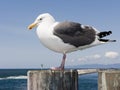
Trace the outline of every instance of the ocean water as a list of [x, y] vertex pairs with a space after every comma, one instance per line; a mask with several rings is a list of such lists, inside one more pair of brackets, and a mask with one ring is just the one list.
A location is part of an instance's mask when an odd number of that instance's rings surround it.
[[79, 78], [79, 90], [98, 90], [98, 74], [96, 73], [94, 73], [92, 74], [80, 75]]
[[[30, 69], [0, 69], [0, 90], [27, 90], [27, 71]], [[91, 74], [81, 75], [79, 77], [79, 90], [97, 90], [98, 85], [97, 84], [97, 80], [98, 76], [96, 72], [95, 74]]]

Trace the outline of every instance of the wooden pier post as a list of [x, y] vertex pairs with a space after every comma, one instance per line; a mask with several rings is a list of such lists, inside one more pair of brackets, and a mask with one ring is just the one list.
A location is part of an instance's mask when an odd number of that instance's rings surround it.
[[120, 90], [120, 70], [99, 70], [98, 73], [99, 77], [98, 75], [98, 90]]
[[78, 90], [78, 74], [77, 70], [70, 70], [58, 71], [54, 70], [56, 71], [52, 70], [34, 70], [32, 71], [28, 71], [28, 90]]

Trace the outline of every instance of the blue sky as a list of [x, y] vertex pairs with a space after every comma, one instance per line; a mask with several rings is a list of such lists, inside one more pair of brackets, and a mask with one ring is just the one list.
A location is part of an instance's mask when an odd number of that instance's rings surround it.
[[78, 51], [68, 54], [67, 57], [66, 65], [71, 65], [92, 64], [109, 64], [120, 63], [120, 56], [119, 58], [120, 50], [120, 41], [119, 43], [120, 37], [119, 39], [120, 32], [119, 28], [120, 24], [120, 0], [90, 0], [92, 1], [86, 0], [58, 0], [60, 1], [40, 0], [1, 0], [0, 3], [0, 68], [40, 68], [42, 63], [45, 67], [59, 66], [61, 62], [62, 54], [56, 53], [44, 47], [40, 42], [36, 34], [35, 29], [31, 31], [27, 30], [27, 26], [33, 22], [38, 15], [44, 13], [48, 12], [48, 13], [52, 14], [57, 21], [63, 21], [65, 20], [78, 22], [82, 24], [89, 25], [96, 27], [98, 30], [102, 31], [109, 30], [113, 31], [113, 34], [106, 38], [115, 39], [118, 41], [115, 43], [111, 43], [103, 45], [98, 46], [81, 51]]

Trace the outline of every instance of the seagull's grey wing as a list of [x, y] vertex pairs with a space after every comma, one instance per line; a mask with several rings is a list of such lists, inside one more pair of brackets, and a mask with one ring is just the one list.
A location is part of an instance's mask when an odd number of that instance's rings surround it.
[[54, 33], [53, 31], [54, 35], [55, 35], [62, 39], [64, 43], [68, 43], [75, 46], [76, 47], [87, 45], [92, 43], [95, 39], [95, 33], [96, 33], [94, 29], [92, 27], [88, 26], [84, 26], [78, 23], [72, 22], [62, 22], [60, 23], [54, 27]]

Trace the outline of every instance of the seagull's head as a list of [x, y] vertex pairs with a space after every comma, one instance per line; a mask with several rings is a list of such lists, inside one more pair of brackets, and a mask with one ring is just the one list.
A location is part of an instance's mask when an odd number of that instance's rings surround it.
[[35, 20], [33, 23], [28, 26], [29, 31], [30, 30], [35, 27], [41, 24], [42, 23], [46, 23], [44, 22], [50, 23], [55, 21], [56, 20], [52, 17], [53, 16], [48, 13], [43, 13], [45, 14], [40, 14]]

